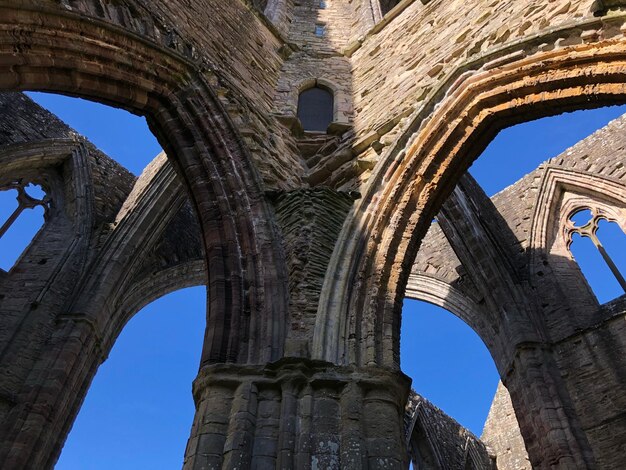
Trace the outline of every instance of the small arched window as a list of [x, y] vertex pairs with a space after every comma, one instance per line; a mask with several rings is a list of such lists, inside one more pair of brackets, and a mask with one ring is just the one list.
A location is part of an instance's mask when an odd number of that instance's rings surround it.
[[326, 132], [333, 119], [334, 111], [334, 97], [332, 92], [325, 88], [316, 86], [305, 90], [300, 93], [298, 101], [298, 111], [297, 115], [305, 131], [322, 132]]

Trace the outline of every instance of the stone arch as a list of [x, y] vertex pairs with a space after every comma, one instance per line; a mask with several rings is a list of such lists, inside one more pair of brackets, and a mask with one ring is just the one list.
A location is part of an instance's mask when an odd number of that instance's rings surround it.
[[[120, 298], [125, 298], [130, 284], [132, 284], [132, 274], [185, 201], [185, 191], [165, 155], [160, 153], [140, 176], [116, 218], [115, 229], [106, 241], [101, 251], [91, 265], [88, 273], [80, 281], [75, 298], [68, 310], [81, 312], [98, 326], [97, 332], [106, 355], [122, 329], [137, 310], [119, 308]], [[152, 292], [146, 291], [140, 297], [136, 289], [134, 293], [136, 305], [145, 305], [168, 292], [187, 286], [185, 280], [179, 279], [180, 286], [158, 281], [160, 276], [156, 275], [157, 281], [152, 287]], [[163, 289], [163, 293], [158, 292], [159, 287]]]
[[[265, 362], [282, 356], [287, 302], [286, 273], [268, 207], [263, 195], [260, 179], [234, 127], [208, 82], [201, 64], [193, 62], [193, 49], [180, 42], [173, 48], [141, 38], [121, 25], [112, 24], [74, 12], [35, 9], [20, 4], [20, 8], [0, 6], [0, 90], [31, 90], [55, 92], [94, 100], [146, 116], [150, 127], [164, 148], [190, 196], [201, 225], [208, 269], [208, 326], [202, 358], [203, 365], [215, 362]], [[79, 309], [89, 300], [76, 297], [71, 304], [73, 308], [59, 319], [43, 353], [24, 384], [0, 431], [0, 463], [11, 468], [46, 468], [52, 466], [77, 411], [78, 404], [108, 347], [102, 340], [99, 319]], [[145, 220], [129, 221], [127, 228], [136, 234]]]
[[123, 316], [129, 319], [146, 306], [161, 297], [168, 294], [185, 288], [206, 285], [206, 268], [203, 260], [197, 260], [188, 262], [181, 265], [163, 270], [156, 273], [149, 279], [145, 279], [132, 285], [126, 292], [124, 297], [118, 304], [118, 309], [123, 312], [127, 312]]
[[[33, 12], [27, 9], [2, 7], [2, 59], [0, 89], [50, 91], [91, 99], [146, 115], [151, 129], [163, 145], [189, 192], [202, 226], [207, 257], [210, 261], [209, 286], [211, 323], [219, 326], [209, 335], [204, 360], [275, 360], [281, 353], [287, 294], [282, 261], [274, 258], [279, 251], [260, 246], [258, 241], [264, 239], [274, 240], [273, 229], [269, 223], [269, 209], [263, 198], [259, 178], [227, 115], [197, 65], [189, 60], [190, 49], [186, 46], [173, 50], [139, 39], [130, 32], [97, 19], [89, 22], [80, 21], [80, 14], [59, 11]], [[238, 329], [243, 316], [249, 316], [252, 310], [264, 325], [256, 325], [257, 332], [264, 331], [265, 338], [258, 338], [255, 351], [239, 351]], [[266, 277], [265, 273], [275, 271], [278, 278]], [[247, 290], [244, 285], [256, 285], [257, 289]], [[23, 34], [12, 34], [17, 27]], [[275, 269], [262, 269], [272, 264]]]
[[[460, 177], [501, 128], [525, 121], [580, 108], [596, 107], [626, 101], [626, 87], [623, 82], [625, 48], [623, 43], [612, 40], [593, 44], [585, 44], [536, 53], [527, 57], [513, 52], [508, 56], [483, 65], [481, 69], [462, 73], [418, 113], [407, 134], [400, 138], [398, 147], [381, 161], [362, 199], [358, 201], [345, 226], [331, 261], [333, 287], [325, 285], [320, 302], [313, 349], [316, 357], [339, 363], [374, 364], [397, 369], [397, 322], [412, 261], [431, 220]], [[346, 330], [350, 324], [364, 325], [354, 332]]]
[[423, 301], [445, 309], [460, 319], [470, 327], [481, 339], [486, 345], [490, 345], [490, 339], [493, 332], [490, 325], [485, 322], [486, 318], [480, 305], [450, 284], [434, 277], [423, 274], [416, 274], [412, 273], [408, 281], [407, 286], [406, 297], [411, 299]]

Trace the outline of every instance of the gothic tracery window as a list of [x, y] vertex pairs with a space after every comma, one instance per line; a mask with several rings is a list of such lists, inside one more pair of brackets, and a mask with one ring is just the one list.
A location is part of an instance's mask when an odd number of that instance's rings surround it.
[[564, 234], [568, 249], [578, 264], [586, 279], [601, 304], [626, 293], [626, 281], [624, 277], [623, 264], [621, 267], [623, 248], [626, 235], [616, 219], [599, 207], [592, 206], [577, 209], [570, 215], [565, 224]]
[[31, 242], [43, 224], [49, 207], [49, 198], [41, 186], [36, 184], [19, 181], [15, 181], [0, 187], [0, 269], [8, 271], [13, 267], [21, 255]]
[[383, 16], [385, 15], [399, 3], [399, 0], [380, 0], [380, 4], [381, 12]]

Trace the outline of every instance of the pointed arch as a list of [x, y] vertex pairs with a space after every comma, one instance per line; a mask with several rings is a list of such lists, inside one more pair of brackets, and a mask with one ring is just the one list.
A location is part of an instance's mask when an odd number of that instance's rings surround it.
[[[595, 313], [598, 302], [583, 274], [577, 269], [572, 270], [570, 265], [577, 264], [569, 248], [571, 239], [569, 218], [580, 209], [593, 207], [602, 218], [618, 223], [622, 229], [626, 231], [626, 185], [620, 181], [584, 171], [548, 166], [542, 177], [530, 231], [529, 266], [529, 278], [540, 288], [537, 282], [548, 265], [553, 271], [558, 284], [565, 286], [575, 283], [577, 287], [571, 290], [574, 294], [568, 296], [572, 308], [576, 310], [575, 321], [584, 324], [593, 324], [597, 319]], [[571, 276], [572, 272], [580, 272], [580, 276]], [[592, 308], [581, 308], [589, 304]]]
[[[283, 353], [288, 299], [285, 264], [275, 227], [271, 224], [271, 210], [264, 196], [261, 180], [232, 122], [209, 83], [205, 66], [191, 43], [161, 24], [145, 24], [137, 14], [126, 10], [126, 5], [112, 5], [104, 12], [101, 2], [48, 2], [44, 8], [37, 2], [0, 2], [0, 90], [18, 91], [29, 90], [54, 92], [88, 99], [115, 106], [146, 117], [150, 128], [164, 149], [190, 197], [200, 223], [208, 270], [208, 325], [202, 364], [225, 361], [259, 363], [278, 359]], [[74, 309], [67, 310], [56, 326], [38, 362], [26, 380], [0, 432], [0, 461], [4, 466], [43, 468], [51, 465], [76, 412], [77, 398], [67, 390], [83, 393], [105, 352], [99, 332], [113, 326], [100, 324], [102, 318], [78, 309], [82, 305], [79, 288], [67, 304]], [[144, 220], [135, 220], [126, 227], [132, 232], [146, 226]]]
[[[1, 67], [0, 89], [49, 91], [87, 98], [126, 109], [136, 114], [145, 115], [151, 128], [164, 148], [190, 194], [202, 227], [207, 258], [211, 267], [209, 285], [211, 304], [210, 313], [218, 327], [210, 334], [204, 361], [274, 358], [280, 357], [287, 304], [285, 268], [270, 220], [270, 210], [264, 198], [259, 177], [228, 116], [183, 41], [178, 41], [185, 47], [164, 49], [160, 43], [167, 35], [154, 35], [159, 41], [149, 42], [134, 35], [135, 23], [116, 25], [93, 15], [91, 8], [81, 15], [58, 8], [34, 12], [27, 3], [18, 7], [0, 6]], [[239, 351], [238, 324], [253, 311], [259, 311], [262, 324], [254, 327], [263, 335], [250, 351]], [[81, 16], [93, 18], [90, 22], [81, 21]], [[256, 289], [246, 289], [244, 285], [256, 285]], [[12, 34], [17, 27], [24, 34]], [[268, 240], [266, 247], [259, 240]], [[111, 18], [124, 19], [123, 15]]]
[[[626, 42], [612, 40], [535, 53], [530, 56], [512, 51], [504, 58], [485, 64], [480, 69], [450, 74], [458, 78], [452, 83], [448, 82], [417, 115], [406, 134], [398, 139], [398, 146], [380, 162], [362, 198], [355, 205], [342, 231], [329, 268], [336, 275], [328, 278], [321, 295], [313, 349], [316, 357], [339, 363], [376, 364], [395, 367], [394, 358], [398, 354], [394, 349], [399, 332], [387, 327], [399, 315], [412, 261], [431, 220], [459, 178], [500, 129], [524, 121], [575, 109], [601, 106], [626, 101], [626, 86], [623, 81], [623, 65], [626, 60]], [[365, 327], [349, 342], [346, 328], [357, 316]], [[371, 338], [375, 348], [366, 347], [365, 337]]]
[[[571, 169], [565, 169], [549, 166], [544, 173], [540, 186], [539, 193], [532, 219], [530, 235], [530, 244], [531, 266], [538, 266], [538, 259], [547, 256], [558, 235], [558, 227], [562, 226], [563, 218], [568, 218], [577, 208], [585, 205], [585, 201], [592, 200], [601, 205], [607, 214], [611, 214], [613, 220], [619, 220], [620, 226], [625, 229], [623, 221], [626, 217], [626, 185], [618, 181], [595, 174]], [[567, 198], [563, 200], [565, 194], [569, 194]]]

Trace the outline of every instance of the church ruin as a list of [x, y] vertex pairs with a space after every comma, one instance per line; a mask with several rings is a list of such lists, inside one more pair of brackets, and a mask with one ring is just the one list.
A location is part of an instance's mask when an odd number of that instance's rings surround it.
[[[193, 386], [196, 413], [185, 453], [184, 469], [406, 469], [411, 461], [415, 469], [622, 469], [626, 462], [626, 295], [601, 305], [591, 290], [569, 249], [575, 236], [593, 238], [601, 220], [626, 229], [626, 117], [618, 119], [490, 199], [465, 171], [501, 128], [571, 110], [626, 103], [626, 1], [614, 0], [253, 0], [0, 0], [0, 190], [17, 190], [20, 211], [37, 206], [45, 211], [45, 224], [10, 271], [0, 270], [0, 468], [7, 469], [52, 469], [95, 373], [130, 318], [148, 303], [169, 292], [196, 284], [207, 286], [207, 326], [199, 372]], [[445, 307], [466, 322], [485, 342], [502, 378], [483, 436], [475, 436], [410, 389], [410, 379], [401, 372], [399, 354], [401, 309], [405, 296]], [[92, 99], [144, 116], [165, 151], [137, 178], [20, 92], [32, 89]], [[44, 188], [41, 200], [27, 195], [29, 183]], [[584, 225], [572, 219], [584, 210], [591, 215]], [[625, 289], [623, 274], [613, 265], [616, 277]]]

